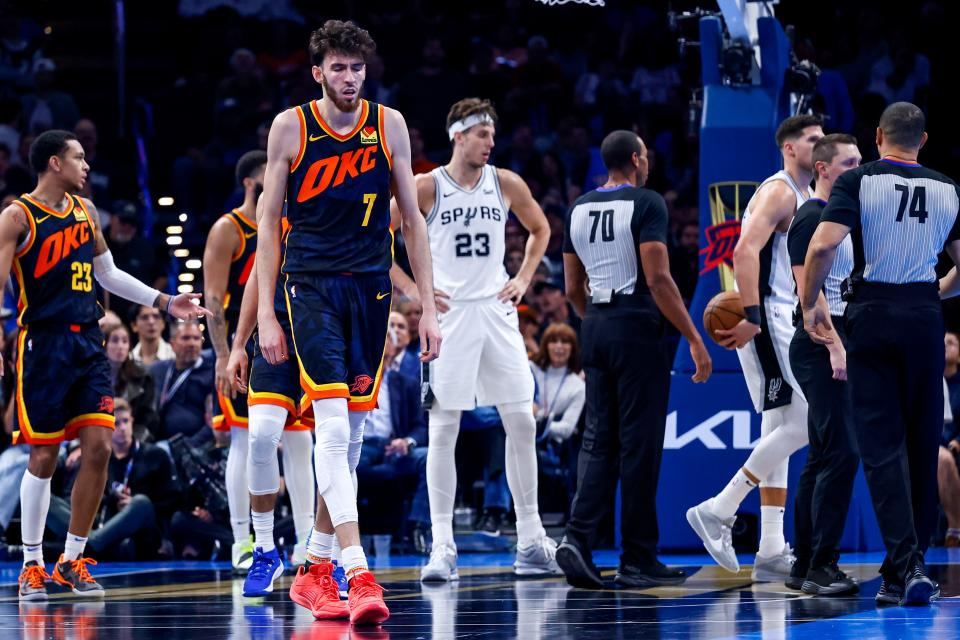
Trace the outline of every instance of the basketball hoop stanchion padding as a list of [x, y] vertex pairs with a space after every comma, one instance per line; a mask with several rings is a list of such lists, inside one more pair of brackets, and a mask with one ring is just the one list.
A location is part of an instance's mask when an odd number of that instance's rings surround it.
[[[701, 543], [686, 521], [685, 510], [718, 493], [744, 462], [760, 437], [760, 417], [750, 400], [735, 351], [725, 350], [708, 339], [702, 326], [703, 310], [714, 294], [733, 287], [732, 256], [740, 231], [739, 220], [756, 186], [783, 166], [774, 138], [777, 125], [788, 115], [789, 96], [782, 86], [789, 59], [787, 38], [775, 18], [760, 18], [757, 23], [761, 61], [761, 85], [745, 86], [724, 85], [719, 67], [722, 27], [718, 18], [701, 18], [700, 27], [704, 93], [700, 143], [700, 276], [689, 313], [704, 337], [713, 361], [713, 375], [706, 384], [693, 384], [690, 377], [695, 369], [686, 340], [681, 341], [674, 364], [657, 501], [661, 549], [673, 551], [702, 550]], [[841, 546], [845, 551], [883, 548], [862, 474], [857, 479]], [[793, 541], [793, 498], [798, 477], [806, 458], [805, 450], [792, 456], [784, 530], [788, 540]], [[739, 522], [759, 528], [759, 492], [754, 491], [740, 508]], [[620, 527], [618, 507], [616, 529], [618, 546]]]

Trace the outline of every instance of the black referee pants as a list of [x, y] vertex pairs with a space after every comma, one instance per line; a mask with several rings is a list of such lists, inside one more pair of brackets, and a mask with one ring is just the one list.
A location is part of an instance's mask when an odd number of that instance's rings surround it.
[[661, 340], [662, 321], [658, 313], [590, 307], [582, 325], [581, 335], [586, 383], [585, 429], [578, 461], [578, 484], [565, 534], [583, 549], [591, 548], [597, 528], [613, 499], [617, 481], [621, 481], [621, 527], [622, 545], [621, 566], [650, 567], [657, 561], [658, 532], [656, 496], [664, 438], [670, 378], [670, 370], [665, 348]]
[[[812, 342], [804, 329], [799, 327], [790, 344], [790, 361], [792, 370], [808, 402], [808, 424], [809, 448], [806, 463], [801, 474], [795, 500], [795, 551], [798, 562], [815, 569], [835, 560], [843, 532], [859, 460], [852, 423], [851, 401], [848, 382], [833, 379], [829, 353], [826, 347]], [[846, 344], [842, 318], [834, 318], [833, 322], [842, 340]]]
[[936, 522], [938, 493], [937, 474], [939, 438], [943, 425], [944, 324], [936, 284], [926, 286], [914, 285], [889, 286], [863, 285], [847, 308], [846, 317], [848, 369], [853, 405], [855, 431], [872, 500], [887, 553], [880, 573], [889, 581], [902, 585], [908, 572], [916, 562], [921, 562]]

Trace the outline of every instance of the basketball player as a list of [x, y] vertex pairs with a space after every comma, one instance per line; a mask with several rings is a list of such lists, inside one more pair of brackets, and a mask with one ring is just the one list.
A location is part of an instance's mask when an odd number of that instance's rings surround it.
[[116, 268], [101, 231], [93, 203], [72, 194], [82, 190], [89, 171], [83, 149], [73, 132], [53, 130], [40, 134], [30, 147], [30, 163], [38, 177], [37, 187], [0, 211], [0, 289], [5, 285], [12, 265], [19, 290], [16, 402], [14, 440], [31, 444], [30, 459], [22, 480], [20, 493], [24, 564], [19, 580], [19, 595], [22, 600], [45, 600], [47, 575], [42, 558], [42, 541], [50, 497], [50, 482], [56, 468], [61, 442], [79, 437], [83, 454], [71, 499], [71, 515], [65, 548], [53, 571], [52, 580], [81, 596], [103, 596], [104, 591], [87, 569], [96, 562], [82, 554], [104, 490], [114, 428], [112, 383], [98, 322], [101, 313], [93, 284], [94, 276], [104, 289], [131, 302], [163, 309], [175, 317], [188, 320], [210, 312], [195, 304], [199, 294], [165, 295]]
[[203, 257], [204, 295], [212, 310], [208, 331], [216, 356], [215, 378], [218, 402], [214, 408], [213, 427], [215, 431], [229, 435], [230, 446], [225, 475], [231, 526], [234, 538], [231, 556], [234, 571], [247, 572], [253, 560], [253, 551], [250, 541], [250, 507], [246, 479], [247, 433], [247, 415], [246, 398], [236, 399], [225, 373], [229, 352], [229, 337], [236, 329], [244, 286], [250, 274], [256, 249], [256, 224], [254, 218], [257, 197], [262, 190], [263, 173], [266, 162], [266, 152], [252, 151], [241, 156], [236, 166], [237, 181], [244, 190], [244, 199], [241, 206], [221, 216], [213, 225], [208, 235]]
[[[434, 279], [448, 309], [440, 316], [445, 343], [444, 357], [430, 365], [428, 385], [434, 401], [429, 410], [429, 434], [427, 472], [433, 539], [430, 561], [421, 570], [421, 581], [446, 581], [458, 579], [452, 517], [457, 484], [454, 455], [462, 411], [481, 405], [496, 405], [506, 431], [506, 474], [516, 510], [518, 542], [515, 571], [519, 575], [559, 574], [555, 560], [556, 544], [547, 536], [539, 518], [535, 420], [532, 408], [534, 386], [515, 307], [527, 290], [531, 278], [546, 249], [550, 232], [545, 216], [518, 174], [486, 164], [494, 144], [496, 113], [489, 101], [469, 97], [451, 106], [446, 127], [454, 150], [449, 164], [416, 177], [419, 208], [426, 217], [434, 266]], [[511, 209], [530, 234], [522, 267], [513, 279], [509, 279], [503, 266], [505, 225]]]
[[[436, 359], [440, 348], [426, 226], [418, 211], [407, 127], [400, 113], [360, 98], [368, 59], [376, 47], [368, 32], [351, 22], [329, 21], [311, 35], [312, 76], [324, 88], [324, 98], [281, 112], [274, 121], [268, 140], [268, 161], [264, 184], [264, 209], [258, 225], [258, 327], [260, 347], [267, 362], [274, 365], [288, 358], [291, 346], [298, 359], [301, 384], [312, 404], [316, 426], [315, 464], [318, 492], [323, 497], [333, 525], [323, 534], [331, 536], [336, 530], [349, 583], [349, 616], [354, 623], [378, 623], [390, 616], [379, 586], [370, 572], [360, 542], [355, 491], [351, 473], [359, 460], [364, 416], [376, 406], [392, 291], [388, 270], [392, 264], [391, 187], [398, 201], [409, 255], [425, 306], [420, 328], [423, 361]], [[294, 344], [288, 345], [276, 315], [274, 299], [280, 260], [280, 217], [285, 197], [290, 230], [283, 256], [284, 289]], [[318, 580], [329, 583], [333, 565], [329, 561], [318, 565]], [[317, 599], [331, 598], [331, 590], [316, 590]]]
[[916, 162], [927, 137], [924, 113], [914, 104], [898, 102], [885, 107], [875, 134], [880, 158], [845, 173], [836, 180], [806, 255], [801, 303], [805, 328], [814, 342], [830, 345], [832, 324], [828, 311], [815, 303], [839, 247], [848, 235], [852, 238], [854, 259], [845, 315], [847, 359], [854, 428], [868, 486], [887, 553], [880, 570], [883, 579], [875, 598], [877, 604], [928, 604], [940, 596], [940, 586], [928, 575], [924, 556], [937, 520], [937, 458], [943, 422], [944, 325], [940, 297], [956, 295], [955, 281], [938, 285], [936, 271], [939, 253], [945, 248], [955, 263], [960, 263], [960, 188], [953, 180]]
[[810, 198], [809, 185], [813, 177], [812, 148], [823, 135], [820, 121], [814, 116], [803, 115], [786, 118], [776, 130], [776, 141], [783, 157], [784, 168], [765, 180], [757, 189], [743, 214], [741, 235], [734, 253], [734, 273], [747, 317], [730, 330], [717, 330], [723, 346], [736, 349], [755, 410], [762, 413], [761, 440], [738, 472], [720, 493], [687, 511], [687, 519], [712, 557], [728, 571], [740, 571], [732, 543], [731, 529], [738, 507], [753, 488], [760, 484], [761, 538], [752, 573], [753, 581], [785, 581], [791, 570], [794, 558], [784, 539], [783, 526], [789, 455], [807, 444], [807, 404], [789, 366], [789, 345], [794, 331], [792, 320], [796, 302], [786, 239], [795, 211]]
[[[859, 461], [853, 433], [849, 388], [846, 379], [845, 335], [842, 318], [846, 305], [842, 298], [842, 282], [850, 275], [853, 265], [853, 243], [847, 238], [838, 252], [818, 303], [827, 307], [833, 319], [832, 344], [825, 346], [813, 343], [799, 321], [790, 345], [790, 365], [809, 405], [808, 435], [810, 446], [805, 465], [798, 484], [795, 503], [796, 561], [786, 583], [788, 587], [816, 595], [838, 596], [857, 591], [860, 586], [837, 567], [839, 543], [842, 536]], [[812, 158], [817, 175], [814, 195], [798, 209], [788, 232], [788, 250], [798, 293], [802, 298], [804, 285], [803, 266], [809, 244], [835, 181], [843, 173], [858, 166], [862, 158], [854, 137], [844, 134], [829, 134], [814, 145]]]
[[[307, 558], [307, 543], [313, 523], [315, 494], [311, 455], [312, 445], [311, 425], [301, 420], [299, 372], [295, 364], [286, 360], [274, 366], [267, 363], [254, 344], [254, 373], [251, 385], [256, 391], [248, 393], [247, 374], [248, 352], [251, 345], [250, 337], [256, 324], [257, 290], [255, 256], [251, 255], [246, 271], [249, 277], [233, 299], [238, 305], [231, 353], [223, 370], [225, 391], [217, 389], [228, 400], [238, 396], [244, 399], [245, 413], [249, 412], [249, 436], [241, 442], [231, 438], [231, 452], [242, 444], [248, 448], [239, 458], [245, 467], [233, 470], [242, 481], [244, 495], [249, 495], [255, 536], [252, 565], [244, 581], [243, 594], [248, 597], [264, 596], [272, 592], [275, 579], [283, 572], [283, 564], [274, 542], [274, 512], [280, 480], [277, 451], [281, 441], [285, 473], [285, 484], [289, 492], [297, 541], [291, 560], [297, 565]], [[247, 194], [257, 198], [256, 213], [258, 219], [262, 210], [259, 181]], [[258, 165], [261, 179], [267, 154], [254, 151], [264, 162]], [[279, 318], [289, 334], [286, 314]], [[228, 458], [228, 478], [231, 471]]]

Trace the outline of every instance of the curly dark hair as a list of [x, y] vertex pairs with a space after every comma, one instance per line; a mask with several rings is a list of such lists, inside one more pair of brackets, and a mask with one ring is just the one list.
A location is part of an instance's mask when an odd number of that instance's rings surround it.
[[350, 55], [358, 55], [366, 61], [376, 50], [376, 44], [367, 30], [360, 27], [352, 21], [327, 20], [322, 27], [314, 31], [311, 35], [309, 45], [311, 61], [314, 66], [321, 66], [326, 54], [332, 52], [337, 52]]

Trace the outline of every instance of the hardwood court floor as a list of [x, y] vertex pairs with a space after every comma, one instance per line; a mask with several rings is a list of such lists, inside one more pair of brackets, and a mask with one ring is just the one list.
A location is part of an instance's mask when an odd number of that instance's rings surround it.
[[[663, 561], [688, 568], [692, 576], [682, 587], [639, 590], [612, 589], [591, 591], [569, 588], [562, 579], [516, 580], [510, 570], [511, 554], [463, 554], [460, 558], [460, 583], [429, 586], [416, 581], [421, 558], [394, 557], [375, 568], [393, 615], [381, 628], [352, 629], [347, 622], [315, 622], [309, 612], [288, 600], [289, 574], [278, 581], [276, 592], [268, 598], [250, 599], [241, 596], [240, 584], [222, 564], [196, 563], [100, 564], [93, 572], [108, 591], [105, 600], [85, 602], [52, 587], [48, 604], [19, 605], [15, 585], [19, 565], [0, 564], [0, 639], [126, 640], [169, 639], [306, 640], [453, 638], [495, 640], [505, 638], [528, 640], [659, 638], [859, 638], [960, 638], [960, 550], [934, 549], [928, 556], [932, 576], [941, 583], [944, 598], [934, 606], [877, 608], [872, 600], [878, 586], [879, 554], [846, 554], [842, 567], [863, 582], [861, 595], [839, 599], [813, 598], [792, 592], [777, 584], [751, 584], [748, 565], [737, 576], [721, 570], [703, 556], [667, 556]], [[596, 554], [599, 566], [616, 566], [616, 555], [607, 552]], [[603, 573], [612, 579], [613, 570]]]

